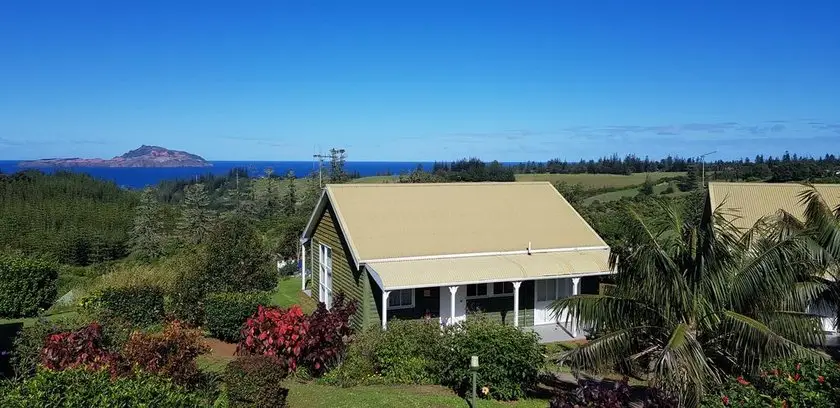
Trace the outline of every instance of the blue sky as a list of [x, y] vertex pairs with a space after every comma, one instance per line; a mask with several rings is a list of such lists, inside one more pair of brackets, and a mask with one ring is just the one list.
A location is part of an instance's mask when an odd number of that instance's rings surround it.
[[691, 156], [718, 149], [720, 158], [791, 152], [815, 155], [840, 152], [840, 1], [495, 1], [491, 0], [317, 1], [47, 1], [0, 1], [0, 159], [28, 159], [59, 156], [112, 157], [144, 143], [191, 151], [212, 160], [309, 160], [314, 152], [335, 146], [347, 148], [349, 160], [449, 160], [467, 156], [511, 161], [562, 158], [573, 160], [616, 154]]

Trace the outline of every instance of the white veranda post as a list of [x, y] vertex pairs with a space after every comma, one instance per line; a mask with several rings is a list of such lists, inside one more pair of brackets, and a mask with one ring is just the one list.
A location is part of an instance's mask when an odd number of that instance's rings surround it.
[[459, 286], [449, 286], [450, 296], [450, 316], [449, 325], [455, 325], [456, 310], [455, 312], [456, 298], [456, 294], [458, 290]]
[[382, 330], [387, 329], [387, 318], [388, 302], [389, 296], [391, 292], [389, 291], [383, 291], [382, 296]]
[[514, 307], [513, 312], [514, 326], [517, 327], [519, 326], [519, 290], [522, 282], [521, 281], [517, 282], [512, 282], [514, 290]]
[[[580, 278], [572, 278], [573, 287], [572, 294], [574, 296], [580, 294]], [[572, 331], [573, 337], [577, 337], [578, 335], [578, 326], [576, 322], [572, 322]]]
[[306, 248], [305, 244], [301, 244], [301, 277], [302, 281], [301, 286], [301, 290], [303, 291], [305, 290], [306, 274]]

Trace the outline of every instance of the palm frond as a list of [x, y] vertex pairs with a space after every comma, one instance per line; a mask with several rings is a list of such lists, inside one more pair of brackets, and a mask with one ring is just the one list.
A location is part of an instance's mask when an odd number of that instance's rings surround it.
[[580, 347], [570, 351], [561, 357], [561, 361], [575, 370], [579, 370], [596, 373], [612, 370], [618, 364], [632, 358], [636, 354], [638, 341], [644, 336], [643, 332], [652, 328], [648, 326], [634, 326], [610, 332]]
[[710, 365], [702, 347], [690, 326], [686, 324], [679, 324], [673, 331], [667, 343], [652, 364], [652, 385], [657, 387], [676, 391], [687, 406], [696, 406], [700, 399], [704, 394], [708, 384], [720, 383], [719, 373]]
[[776, 358], [794, 357], [811, 361], [819, 361], [828, 358], [825, 354], [798, 344], [773, 331], [770, 327], [748, 316], [731, 311], [724, 311], [721, 328], [721, 334], [725, 339], [724, 343], [731, 354], [735, 359], [741, 370], [747, 372], [755, 372], [763, 362]]
[[559, 316], [562, 310], [567, 312], [567, 322], [573, 322], [582, 327], [590, 327], [596, 331], [610, 331], [638, 325], [639, 323], [648, 324], [661, 322], [662, 318], [656, 309], [651, 308], [645, 304], [631, 299], [617, 297], [613, 296], [584, 294], [559, 299], [552, 303], [551, 308], [553, 316]]

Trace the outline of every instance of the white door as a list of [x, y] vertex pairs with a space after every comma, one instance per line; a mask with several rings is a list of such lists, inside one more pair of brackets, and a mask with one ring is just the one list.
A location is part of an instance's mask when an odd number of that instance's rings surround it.
[[328, 309], [332, 306], [332, 255], [331, 248], [322, 244], [320, 245], [319, 262], [319, 300], [324, 303]]
[[466, 286], [459, 286], [455, 295], [455, 318], [452, 322], [450, 310], [451, 304], [451, 293], [448, 286], [440, 286], [440, 320], [441, 324], [446, 325], [457, 323], [466, 319]]
[[556, 300], [565, 297], [571, 296], [573, 290], [571, 279], [549, 279], [545, 280], [539, 280], [535, 281], [535, 294], [534, 325], [547, 324], [553, 324], [558, 321], [563, 322], [566, 318], [565, 311], [556, 316], [551, 307], [552, 303]]

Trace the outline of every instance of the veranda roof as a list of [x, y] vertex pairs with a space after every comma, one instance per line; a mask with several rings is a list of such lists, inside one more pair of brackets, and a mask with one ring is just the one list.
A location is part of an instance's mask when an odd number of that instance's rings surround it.
[[437, 258], [413, 260], [374, 262], [365, 265], [382, 288], [390, 290], [423, 287], [511, 281], [534, 280], [544, 278], [594, 275], [610, 273], [608, 249], [591, 250], [546, 252], [527, 254], [516, 254]]

